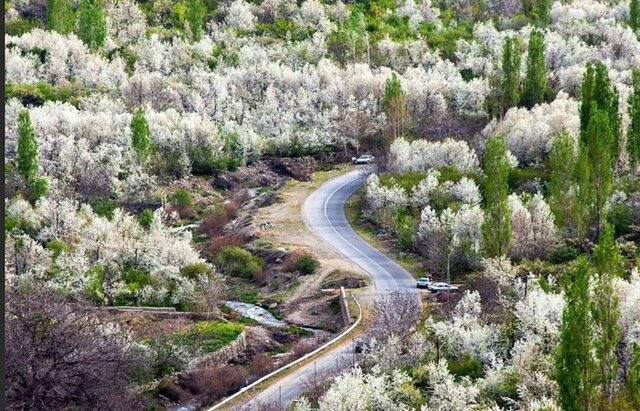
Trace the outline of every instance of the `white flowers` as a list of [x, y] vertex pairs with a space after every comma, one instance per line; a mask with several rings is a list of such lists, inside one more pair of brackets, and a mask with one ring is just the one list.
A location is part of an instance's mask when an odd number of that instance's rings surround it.
[[395, 171], [426, 171], [431, 168], [436, 168], [450, 166], [454, 167], [462, 171], [474, 171], [480, 166], [475, 152], [470, 148], [466, 142], [449, 139], [439, 142], [431, 142], [424, 140], [417, 140], [410, 142], [402, 138], [394, 140], [390, 147], [390, 162], [391, 168]]

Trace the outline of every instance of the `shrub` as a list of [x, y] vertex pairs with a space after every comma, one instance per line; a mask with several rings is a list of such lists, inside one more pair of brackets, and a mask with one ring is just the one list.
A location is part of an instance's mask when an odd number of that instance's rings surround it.
[[54, 259], [58, 257], [59, 255], [68, 250], [68, 247], [64, 241], [57, 239], [51, 239], [53, 240], [49, 240], [46, 244], [46, 248], [53, 251], [53, 257]]
[[221, 234], [222, 234], [223, 229], [229, 220], [228, 214], [224, 210], [219, 207], [216, 207], [206, 213], [202, 220], [198, 229], [201, 234], [210, 238], [212, 238]]
[[288, 254], [284, 259], [282, 266], [283, 271], [288, 272], [298, 272], [304, 274], [313, 274], [319, 267], [319, 263], [317, 259], [312, 255], [308, 253], [302, 253], [296, 250], [295, 252]]
[[220, 236], [214, 237], [210, 239], [208, 249], [208, 255], [213, 256], [217, 255], [222, 249], [228, 246], [241, 246], [245, 243], [241, 235], [237, 233], [231, 233], [231, 234]]
[[247, 370], [241, 366], [225, 365], [216, 367], [198, 370], [191, 375], [191, 379], [192, 391], [205, 396], [208, 402], [224, 397], [236, 391], [245, 385], [248, 374]]
[[177, 212], [181, 218], [186, 219], [195, 217], [195, 211], [194, 200], [192, 194], [187, 190], [183, 188], [178, 188], [169, 198], [169, 203], [171, 204], [171, 208]]
[[150, 348], [150, 362], [153, 374], [157, 378], [176, 372], [181, 371], [187, 363], [187, 356], [185, 351], [177, 344], [168, 337], [162, 337], [157, 339], [146, 341], [146, 345]]
[[560, 264], [572, 261], [577, 258], [581, 255], [581, 250], [574, 246], [570, 244], [562, 244], [557, 247], [553, 250], [549, 256], [549, 262], [556, 264]]
[[89, 201], [89, 203], [92, 208], [94, 212], [100, 216], [110, 219], [113, 217], [114, 212], [117, 207], [117, 203], [113, 200], [99, 197], [92, 197]]
[[152, 223], [153, 223], [154, 217], [153, 211], [150, 209], [146, 209], [144, 210], [138, 214], [137, 219], [138, 222], [143, 228], [148, 229], [150, 228]]
[[310, 254], [302, 254], [298, 259], [295, 264], [294, 268], [295, 270], [304, 274], [312, 274], [316, 271], [319, 266], [319, 262], [315, 257]]
[[468, 354], [466, 354], [459, 359], [455, 361], [449, 361], [448, 365], [450, 373], [458, 377], [470, 377], [473, 381], [484, 376], [484, 372], [482, 363], [479, 360], [472, 357]]
[[257, 274], [262, 271], [264, 264], [263, 260], [258, 257], [254, 256], [249, 252], [237, 246], [227, 246], [216, 257], [215, 262], [216, 266], [225, 274], [252, 279]]
[[273, 370], [274, 366], [273, 362], [265, 353], [260, 353], [253, 358], [250, 364], [250, 371], [255, 377], [259, 378], [267, 374]]
[[202, 262], [203, 263], [196, 263], [182, 267], [180, 270], [181, 275], [185, 277], [193, 280], [197, 280], [201, 276], [209, 276], [212, 272], [211, 268], [206, 263]]

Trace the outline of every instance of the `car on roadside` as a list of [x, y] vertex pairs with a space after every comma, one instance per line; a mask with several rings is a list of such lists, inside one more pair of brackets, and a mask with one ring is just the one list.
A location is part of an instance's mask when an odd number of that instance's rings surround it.
[[369, 164], [373, 163], [375, 158], [371, 155], [365, 154], [357, 158], [353, 157], [352, 160], [353, 164]]
[[433, 293], [446, 292], [455, 292], [459, 291], [458, 287], [456, 287], [444, 282], [439, 282], [437, 283], [430, 283], [428, 287], [429, 291]]
[[424, 278], [419, 278], [416, 283], [416, 287], [419, 289], [424, 289], [422, 288], [428, 289], [428, 288], [430, 284], [431, 283], [429, 278], [423, 277]]

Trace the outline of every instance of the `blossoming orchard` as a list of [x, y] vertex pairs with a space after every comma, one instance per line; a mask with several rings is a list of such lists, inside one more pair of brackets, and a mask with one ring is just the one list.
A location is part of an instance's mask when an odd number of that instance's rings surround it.
[[[145, 0], [5, 0], [5, 393], [7, 409], [115, 410], [206, 409], [337, 337], [355, 321], [358, 309], [341, 296], [342, 287], [363, 304], [349, 363], [339, 363], [334, 349], [317, 354], [309, 379], [268, 381], [230, 403], [238, 409], [284, 410], [559, 411], [630, 411], [640, 409], [640, 0]], [[387, 294], [373, 272], [338, 244], [328, 244], [305, 218], [308, 209], [323, 207], [328, 222], [331, 199], [351, 226], [332, 226], [346, 243], [354, 232], [383, 254], [373, 256], [351, 243], [367, 260], [391, 259], [426, 288], [402, 285]], [[334, 180], [351, 176], [355, 193], [341, 200], [338, 186], [322, 205], [313, 203]], [[333, 371], [318, 376], [317, 364], [334, 363]], [[279, 383], [278, 399], [265, 395]]]

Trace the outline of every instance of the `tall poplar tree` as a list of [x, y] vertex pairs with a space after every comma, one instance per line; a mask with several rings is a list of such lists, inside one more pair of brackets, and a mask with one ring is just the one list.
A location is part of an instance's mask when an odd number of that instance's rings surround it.
[[627, 149], [632, 167], [635, 172], [640, 164], [640, 69], [638, 68], [633, 71], [632, 90], [628, 99], [628, 112], [630, 121], [627, 133]]
[[17, 166], [19, 173], [27, 183], [32, 182], [37, 176], [39, 167], [38, 146], [36, 136], [31, 123], [29, 112], [23, 109], [18, 116], [18, 122], [19, 138], [18, 143]]
[[630, 0], [629, 7], [629, 25], [631, 29], [635, 32], [637, 32], [640, 25], [640, 0]]
[[402, 89], [400, 82], [395, 73], [393, 73], [391, 78], [386, 82], [382, 104], [383, 110], [387, 116], [388, 124], [391, 130], [392, 135], [394, 139], [403, 135], [406, 122], [406, 100], [404, 91]]
[[87, 46], [93, 50], [97, 50], [103, 46], [105, 42], [107, 32], [106, 21], [106, 13], [102, 4], [99, 0], [81, 0], [78, 10], [78, 35]]
[[144, 164], [148, 160], [153, 148], [153, 142], [148, 123], [145, 116], [144, 107], [139, 106], [133, 116], [130, 124], [132, 136], [132, 145], [139, 163]]
[[75, 16], [72, 7], [71, 1], [67, 0], [47, 0], [46, 13], [48, 28], [61, 34], [68, 34], [73, 31], [75, 24]]
[[533, 30], [530, 35], [528, 49], [526, 76], [524, 82], [524, 89], [521, 104], [529, 108], [544, 101], [544, 97], [547, 89], [547, 79], [545, 59], [545, 55], [544, 34], [538, 30]]
[[613, 136], [609, 124], [608, 113], [604, 110], [597, 109], [597, 105], [591, 108], [590, 119], [587, 134], [587, 141], [583, 148], [587, 150], [590, 170], [589, 175], [589, 179], [591, 188], [592, 202], [596, 232], [596, 239], [600, 236], [606, 217], [605, 215], [606, 209], [605, 207], [611, 193], [613, 178], [613, 167], [612, 144]]
[[590, 315], [591, 303], [589, 292], [589, 281], [592, 269], [587, 258], [581, 256], [575, 269], [564, 277], [565, 291], [565, 303], [560, 331], [560, 341], [556, 355], [555, 366], [555, 379], [558, 385], [559, 401], [563, 411], [581, 411], [588, 410], [594, 387], [592, 348], [593, 323]]
[[206, 6], [202, 0], [189, 0], [189, 6], [187, 12], [186, 19], [189, 24], [189, 29], [191, 33], [191, 37], [193, 41], [199, 41], [202, 37], [203, 30], [204, 26], [204, 19], [206, 12]]
[[629, 367], [627, 378], [627, 387], [632, 401], [634, 405], [640, 409], [640, 343], [633, 343], [632, 350], [632, 356], [631, 361]]
[[550, 22], [550, 0], [538, 0], [537, 9], [537, 24], [542, 27], [547, 27]]
[[594, 105], [598, 108], [607, 112], [609, 124], [612, 133], [611, 148], [610, 152], [613, 158], [614, 164], [617, 157], [619, 149], [620, 125], [621, 120], [618, 109], [618, 92], [609, 78], [607, 69], [603, 64], [599, 62], [594, 67], [588, 63], [583, 80], [581, 94], [580, 123], [581, 139], [586, 142], [586, 135]]
[[503, 47], [502, 72], [501, 90], [502, 96], [502, 113], [504, 114], [508, 109], [517, 105], [520, 98], [520, 73], [521, 59], [519, 47], [519, 42], [517, 38], [508, 37], [505, 40]]
[[576, 150], [574, 138], [564, 129], [554, 138], [549, 156], [550, 177], [549, 188], [549, 205], [554, 215], [556, 224], [564, 230], [570, 224], [573, 215], [572, 204], [576, 200], [568, 195], [571, 191], [575, 161], [576, 161]]
[[616, 350], [620, 335], [620, 328], [618, 321], [620, 314], [617, 290], [614, 284], [614, 280], [623, 274], [623, 259], [619, 248], [614, 238], [614, 231], [612, 225], [606, 224], [594, 253], [594, 260], [596, 271], [596, 283], [594, 289], [592, 313], [596, 330], [594, 341], [595, 350], [598, 363], [598, 377], [597, 381], [600, 385], [602, 390], [602, 397], [610, 407], [614, 398], [614, 391], [617, 373], [617, 363]]
[[490, 257], [506, 256], [511, 238], [511, 211], [508, 204], [508, 178], [510, 167], [507, 157], [507, 149], [503, 136], [494, 136], [487, 141], [484, 163], [484, 171], [486, 176], [483, 186], [483, 193], [485, 201], [485, 218], [481, 227], [486, 255]]
[[592, 189], [590, 180], [591, 170], [588, 150], [585, 143], [580, 142], [578, 156], [573, 169], [573, 177], [572, 190], [573, 200], [571, 206], [571, 217], [574, 223], [574, 233], [578, 240], [583, 241], [586, 237], [588, 225], [591, 221], [591, 216], [590, 212], [592, 205]]

